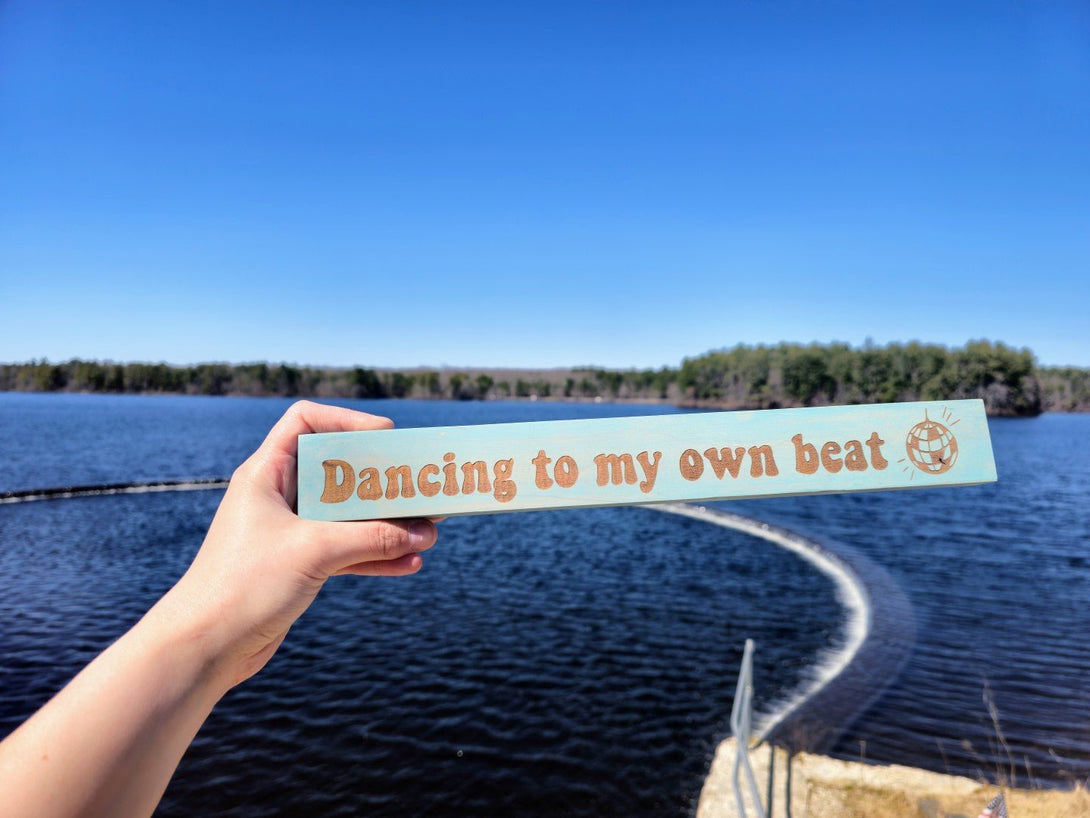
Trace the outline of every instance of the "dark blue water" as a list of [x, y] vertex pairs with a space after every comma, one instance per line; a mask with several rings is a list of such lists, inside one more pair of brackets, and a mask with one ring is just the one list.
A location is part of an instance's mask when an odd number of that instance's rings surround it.
[[[470, 517], [447, 521], [421, 575], [399, 580], [338, 579], [330, 583], [265, 672], [224, 699], [183, 761], [159, 814], [512, 814], [653, 815], [690, 813], [716, 742], [725, 735], [742, 639], [757, 638], [758, 707], [767, 709], [803, 684], [817, 659], [843, 642], [843, 617], [831, 584], [808, 564], [762, 541], [707, 524], [635, 508]], [[1028, 783], [1090, 778], [1090, 417], [1052, 415], [1032, 420], [991, 422], [1001, 481], [985, 487], [724, 503], [723, 508], [747, 513], [863, 553], [887, 570], [914, 608], [917, 638], [908, 662], [875, 703], [840, 737], [837, 754]], [[85, 498], [0, 506], [0, 735], [6, 734], [133, 621], [179, 576], [198, 547], [220, 495], [218, 491]], [[255, 447], [289, 401], [207, 398], [0, 395], [0, 491], [62, 485], [224, 476]], [[492, 422], [674, 411], [661, 407], [532, 403], [356, 402], [354, 406], [393, 416], [400, 426]]]
[[[267, 668], [220, 703], [184, 759], [160, 809], [160, 815], [690, 815], [716, 744], [725, 735], [742, 642], [757, 639], [758, 706], [766, 708], [804, 683], [819, 655], [841, 643], [843, 616], [830, 581], [801, 559], [754, 538], [704, 523], [637, 507], [458, 518], [445, 523], [420, 575], [398, 579], [332, 579]], [[185, 570], [221, 497], [220, 491], [90, 497], [0, 506], [0, 736], [10, 731], [137, 618]], [[287, 401], [132, 397], [0, 395], [0, 491], [43, 486], [225, 475], [255, 447]], [[664, 412], [669, 408], [515, 403], [358, 403], [356, 407], [389, 413], [403, 426]]]
[[1088, 780], [1090, 772], [1090, 415], [1056, 415], [1027, 420], [998, 419], [989, 422], [999, 477], [997, 484], [959, 489], [776, 499], [720, 504], [800, 531], [851, 545], [885, 567], [909, 597], [917, 617], [917, 641], [908, 663], [886, 692], [834, 747], [838, 756], [904, 763], [1027, 784]]

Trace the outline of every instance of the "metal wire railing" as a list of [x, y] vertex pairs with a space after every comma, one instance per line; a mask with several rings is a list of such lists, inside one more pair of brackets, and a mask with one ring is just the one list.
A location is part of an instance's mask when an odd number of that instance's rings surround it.
[[749, 757], [749, 747], [751, 739], [753, 686], [752, 673], [752, 657], [755, 643], [752, 639], [747, 639], [745, 643], [740, 671], [730, 721], [736, 745], [732, 775], [732, 784], [737, 804], [739, 816], [745, 817], [749, 814], [746, 809], [743, 787], [741, 780], [743, 772], [755, 815], [759, 818], [768, 818], [765, 808], [762, 804], [756, 780]]

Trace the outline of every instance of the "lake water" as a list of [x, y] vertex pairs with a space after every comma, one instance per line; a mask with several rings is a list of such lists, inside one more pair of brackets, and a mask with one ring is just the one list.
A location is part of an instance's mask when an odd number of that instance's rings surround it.
[[[157, 815], [165, 815], [686, 815], [691, 813], [715, 745], [725, 734], [743, 640], [756, 638], [757, 707], [766, 713], [807, 685], [820, 664], [845, 643], [847, 618], [831, 581], [799, 557], [762, 540], [695, 520], [639, 507], [457, 518], [446, 521], [420, 575], [399, 579], [338, 578], [330, 582], [264, 672], [224, 698], [186, 755]], [[1001, 482], [974, 488], [781, 499], [721, 504], [866, 557], [886, 570], [915, 617], [915, 641], [900, 673], [873, 676], [882, 693], [835, 743], [834, 753], [978, 775], [1034, 776], [1048, 783], [1090, 777], [1090, 554], [1090, 416], [1053, 416], [991, 423]], [[137, 618], [183, 571], [199, 546], [221, 491], [97, 496], [0, 506], [0, 736], [10, 731]], [[0, 492], [53, 486], [225, 476], [253, 450], [290, 401], [275, 399], [0, 394]], [[669, 407], [592, 404], [354, 401], [345, 404], [390, 416], [402, 427], [675, 412]], [[993, 700], [1005, 747], [983, 699]]]

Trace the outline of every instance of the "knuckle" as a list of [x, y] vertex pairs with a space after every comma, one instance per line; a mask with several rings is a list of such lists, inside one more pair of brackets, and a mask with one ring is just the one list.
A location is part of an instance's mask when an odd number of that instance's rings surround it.
[[251, 471], [249, 458], [235, 468], [230, 477], [229, 481], [231, 485], [240, 486], [244, 484], [248, 481]]
[[399, 526], [389, 523], [380, 523], [377, 536], [379, 547], [379, 557], [384, 560], [392, 560], [401, 556], [407, 540], [407, 533]]
[[288, 414], [291, 414], [295, 416], [300, 416], [306, 413], [306, 411], [314, 404], [308, 400], [297, 400], [288, 408]]

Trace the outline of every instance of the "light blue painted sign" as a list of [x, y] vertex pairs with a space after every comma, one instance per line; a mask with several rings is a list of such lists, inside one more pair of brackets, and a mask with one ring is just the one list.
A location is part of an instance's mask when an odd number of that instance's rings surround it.
[[346, 520], [443, 516], [538, 509], [965, 485], [996, 481], [996, 471], [984, 407], [980, 400], [967, 400], [637, 417], [303, 435], [299, 437], [298, 515], [315, 520]]

